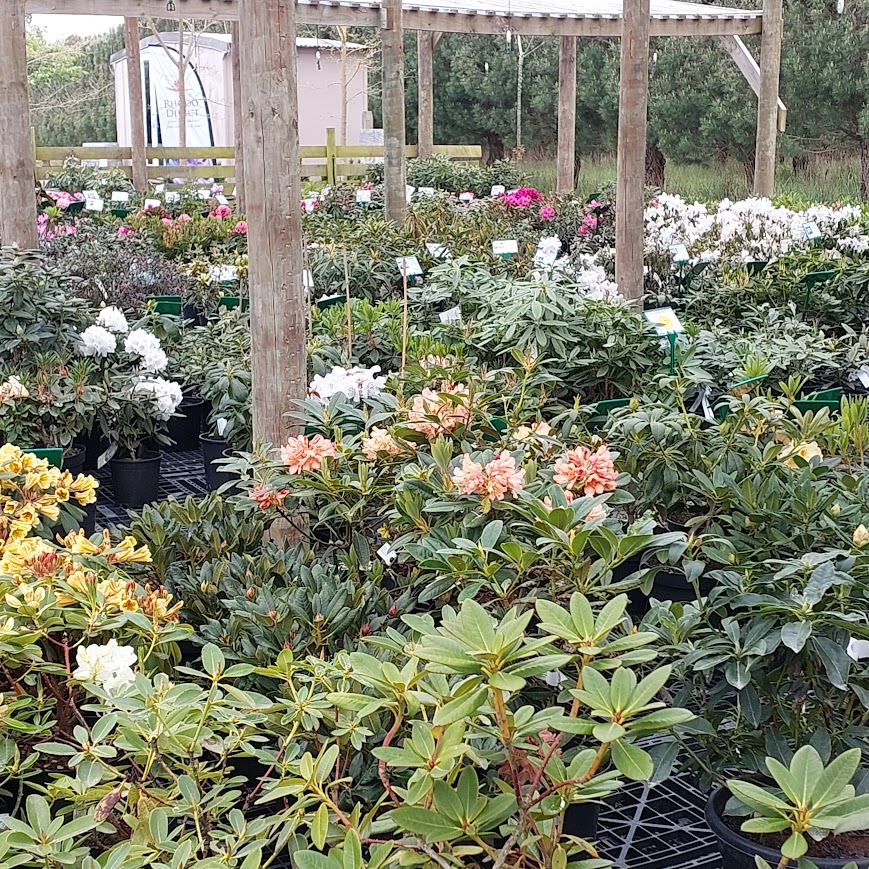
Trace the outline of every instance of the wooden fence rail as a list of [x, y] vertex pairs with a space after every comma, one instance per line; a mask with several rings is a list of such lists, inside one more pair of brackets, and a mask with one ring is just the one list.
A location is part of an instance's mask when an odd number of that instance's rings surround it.
[[[148, 147], [146, 153], [148, 178], [171, 186], [198, 178], [212, 178], [220, 180], [234, 180], [234, 147]], [[367, 174], [370, 166], [369, 160], [383, 157], [384, 146], [337, 146], [334, 128], [328, 128], [326, 146], [304, 146], [300, 148], [302, 178], [321, 179], [332, 185], [336, 180]], [[38, 180], [44, 180], [49, 173], [58, 171], [66, 159], [72, 157], [84, 162], [95, 162], [106, 168], [120, 169], [128, 177], [132, 177], [131, 148], [114, 146], [90, 146], [86, 147], [34, 147]], [[454, 161], [478, 164], [483, 156], [480, 145], [436, 145], [433, 152]], [[213, 160], [209, 165], [170, 165], [165, 161], [181, 161], [186, 160]], [[417, 145], [407, 145], [406, 150], [407, 158], [416, 158], [418, 153]]]

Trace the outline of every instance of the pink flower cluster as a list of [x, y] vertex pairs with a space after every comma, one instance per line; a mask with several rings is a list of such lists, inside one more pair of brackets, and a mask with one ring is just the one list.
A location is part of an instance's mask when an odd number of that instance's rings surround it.
[[74, 202], [83, 200], [83, 194], [80, 193], [72, 194], [66, 191], [48, 191], [49, 196], [56, 204], [60, 209], [65, 209]]
[[264, 511], [270, 508], [275, 507], [282, 506], [286, 498], [289, 494], [289, 490], [274, 491], [263, 485], [258, 485], [248, 493], [248, 498], [257, 504], [260, 511]]
[[596, 229], [598, 224], [598, 216], [589, 212], [584, 218], [582, 224], [578, 227], [577, 232], [578, 235], [583, 236], [588, 235], [590, 231]]
[[247, 235], [248, 229], [247, 222], [244, 220], [239, 220], [235, 225], [231, 231], [231, 234], [242, 235]]
[[39, 238], [50, 239], [60, 235], [75, 235], [77, 231], [75, 226], [71, 224], [56, 226], [51, 225], [48, 215], [44, 213], [40, 213], [37, 218]]
[[122, 238], [130, 237], [135, 235], [135, 231], [123, 225], [118, 228], [117, 237]]
[[505, 205], [523, 207], [531, 205], [532, 203], [540, 201], [543, 197], [537, 189], [533, 188], [521, 188], [507, 193], [501, 194], [500, 198]]
[[[444, 382], [440, 385], [439, 393], [426, 387], [421, 394], [414, 397], [409, 415], [409, 427], [424, 434], [431, 441], [442, 434], [452, 432], [461, 424], [467, 424], [470, 418], [470, 412], [465, 403], [469, 397], [464, 384], [451, 384]], [[441, 394], [455, 396], [455, 400], [443, 398]]]
[[281, 458], [291, 475], [301, 474], [306, 471], [319, 469], [323, 459], [327, 457], [333, 457], [337, 455], [336, 444], [318, 434], [310, 438], [304, 435], [289, 438], [286, 445], [281, 448]]
[[556, 213], [555, 209], [551, 206], [544, 206], [540, 208], [539, 214], [540, 218], [544, 220], [550, 220], [556, 217]]
[[614, 466], [612, 455], [605, 445], [600, 445], [595, 451], [583, 446], [579, 446], [567, 452], [564, 458], [556, 461], [554, 481], [570, 492], [582, 490], [586, 496], [598, 495], [616, 489], [618, 474]]
[[209, 217], [219, 219], [227, 218], [232, 216], [232, 212], [229, 206], [221, 204], [219, 205], [209, 213]]
[[189, 215], [183, 212], [177, 219], [178, 223], [187, 222], [192, 222], [193, 218]]
[[494, 501], [504, 500], [508, 494], [514, 497], [521, 491], [524, 483], [524, 470], [516, 466], [515, 458], [506, 450], [502, 450], [485, 466], [472, 460], [469, 455], [464, 453], [461, 466], [453, 471], [452, 478], [460, 493], [465, 495], [478, 494]]
[[[607, 514], [606, 506], [602, 504], [598, 504], [592, 508], [589, 512], [583, 519], [584, 522], [591, 522], [596, 520], [605, 518]], [[574, 492], [565, 489], [564, 493], [567, 504], [572, 504], [575, 499]], [[548, 496], [544, 496], [543, 503], [550, 512], [553, 508], [552, 499]]]
[[378, 459], [381, 455], [396, 456], [404, 452], [402, 446], [395, 441], [387, 429], [380, 427], [372, 427], [369, 437], [364, 438], [361, 444], [361, 451], [366, 458], [372, 461]]

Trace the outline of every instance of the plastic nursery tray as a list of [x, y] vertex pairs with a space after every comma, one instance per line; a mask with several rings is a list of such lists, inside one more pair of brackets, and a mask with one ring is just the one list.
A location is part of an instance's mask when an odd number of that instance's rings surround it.
[[614, 869], [723, 869], [715, 838], [705, 822], [704, 814], [705, 796], [681, 777], [676, 776], [652, 787], [639, 783], [629, 785], [608, 798], [602, 807], [598, 823], [597, 846], [602, 856], [612, 861]]

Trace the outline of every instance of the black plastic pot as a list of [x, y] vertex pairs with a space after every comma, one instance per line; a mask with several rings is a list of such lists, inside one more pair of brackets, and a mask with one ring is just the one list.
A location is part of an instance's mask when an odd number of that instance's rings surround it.
[[217, 459], [224, 458], [228, 453], [228, 443], [225, 439], [212, 437], [202, 434], [199, 439], [201, 444], [205, 471], [206, 482], [210, 491], [214, 491], [226, 483], [235, 479], [234, 475], [225, 471], [221, 470], [219, 466], [214, 464]]
[[84, 467], [81, 470], [88, 471], [98, 471], [97, 463], [100, 457], [109, 447], [109, 443], [103, 436], [101, 431], [97, 427], [84, 434], [79, 438], [79, 442], [85, 449]]
[[159, 452], [147, 452], [144, 457], [139, 459], [123, 458], [115, 458], [111, 459], [112, 482], [116, 504], [123, 507], [138, 509], [147, 504], [159, 499], [161, 456]]
[[74, 477], [82, 472], [85, 465], [87, 453], [85, 445], [74, 444], [72, 448], [64, 454], [62, 462], [62, 470], [69, 471]]
[[[755, 855], [762, 857], [772, 866], [778, 865], [781, 855], [779, 851], [748, 839], [725, 823], [722, 819], [725, 805], [731, 793], [725, 788], [720, 788], [713, 792], [708, 801], [705, 810], [706, 820], [716, 839], [725, 869], [756, 869]], [[859, 869], [869, 869], [869, 857], [855, 860], [847, 858], [819, 858], [811, 857], [812, 862], [820, 869], [843, 869], [848, 863], [855, 862]]]
[[202, 398], [184, 397], [177, 411], [180, 415], [171, 417], [167, 423], [168, 434], [173, 443], [169, 451], [191, 451], [198, 448], [204, 414], [205, 402]]
[[[597, 836], [598, 822], [601, 809], [601, 803], [574, 803], [567, 806], [564, 814], [563, 833], [588, 840], [594, 840]], [[581, 859], [578, 854], [577, 859]]]

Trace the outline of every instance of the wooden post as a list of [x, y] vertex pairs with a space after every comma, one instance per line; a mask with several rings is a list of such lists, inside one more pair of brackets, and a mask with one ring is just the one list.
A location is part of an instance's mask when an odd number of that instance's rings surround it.
[[35, 184], [35, 162], [30, 117], [25, 38], [25, 0], [5, 0], [0, 28], [0, 143], [0, 244], [6, 246], [17, 245], [25, 250], [38, 248]]
[[433, 63], [435, 36], [434, 32], [417, 32], [418, 51], [418, 158], [432, 157], [433, 153], [434, 138], [433, 133]]
[[326, 178], [328, 186], [334, 186], [336, 182], [336, 130], [333, 126], [326, 128]]
[[406, 147], [404, 87], [404, 51], [402, 17], [402, 0], [383, 0], [381, 7], [384, 17], [382, 32], [382, 104], [384, 139], [384, 200], [386, 217], [397, 222], [403, 222], [406, 215]]
[[248, 228], [252, 361], [252, 404], [254, 440], [278, 446], [297, 428], [284, 414], [294, 409], [294, 401], [305, 397], [307, 390], [306, 359], [306, 307], [302, 276], [303, 263], [298, 122], [297, 69], [295, 34], [295, 0], [239, 0], [239, 39], [243, 109], [244, 165]]
[[779, 85], [783, 28], [783, 0], [763, 0], [763, 27], [761, 44], [760, 72], [754, 189], [755, 195], [771, 197], [774, 192], [779, 103]]
[[645, 158], [648, 90], [650, 19], [650, 0], [624, 0], [620, 58], [620, 73], [616, 213], [616, 279], [621, 293], [626, 299], [639, 300], [643, 294], [644, 204]]
[[243, 126], [242, 95], [240, 65], [240, 38], [238, 21], [233, 21], [231, 27], [231, 56], [233, 91], [234, 127], [234, 157], [236, 210], [240, 213], [246, 213], [246, 206], [244, 186], [243, 149]]
[[133, 185], [138, 192], [146, 192], [148, 187], [144, 117], [144, 102], [138, 19], [134, 17], [125, 17], [124, 22], [124, 33], [127, 62], [128, 93], [131, 127], [130, 125], [130, 136]]
[[560, 38], [559, 69], [558, 142], [557, 163], [557, 178], [556, 189], [558, 193], [572, 193], [576, 188], [575, 166], [576, 101], [577, 91], [577, 39], [573, 36], [564, 36]]

